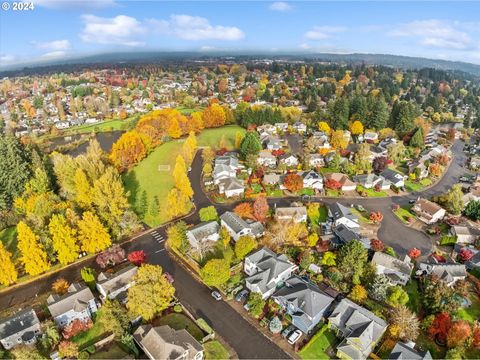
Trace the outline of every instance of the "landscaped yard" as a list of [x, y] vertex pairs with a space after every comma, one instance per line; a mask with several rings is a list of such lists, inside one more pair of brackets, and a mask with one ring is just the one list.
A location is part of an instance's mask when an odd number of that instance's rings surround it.
[[80, 333], [71, 338], [71, 341], [76, 342], [81, 350], [91, 345], [97, 341], [101, 340], [106, 332], [103, 325], [99, 320], [101, 316], [101, 309], [97, 314], [95, 322], [93, 327], [86, 331]]
[[230, 355], [226, 348], [219, 342], [220, 341], [215, 340], [207, 342], [203, 345], [205, 350], [205, 359], [208, 360], [220, 360], [229, 359]]
[[123, 350], [118, 344], [114, 343], [114, 344], [104, 350], [95, 353], [91, 355], [90, 354], [90, 359], [133, 359], [134, 357]]
[[421, 308], [421, 301], [419, 293], [418, 282], [416, 279], [412, 279], [406, 284], [405, 289], [409, 297], [409, 300], [407, 304], [407, 307], [411, 310], [416, 313], [419, 313]]
[[357, 188], [357, 192], [364, 192], [366, 193], [368, 197], [381, 197], [388, 196], [388, 194], [384, 191], [376, 191], [376, 190], [371, 188], [369, 189], [365, 188], [362, 186], [358, 186]]
[[432, 180], [426, 178], [417, 182], [410, 180], [405, 181], [405, 189], [408, 191], [413, 192], [417, 192], [422, 190], [427, 186], [431, 185], [432, 184]]
[[365, 212], [361, 212], [354, 208], [352, 208], [350, 209], [353, 215], [356, 215], [359, 219], [360, 223], [365, 224], [373, 224], [373, 222], [369, 219], [368, 215], [369, 214]]
[[303, 359], [330, 359], [330, 357], [326, 351], [335, 341], [336, 337], [333, 331], [328, 329], [318, 336], [316, 334], [310, 341], [299, 353], [300, 357]]
[[394, 213], [403, 223], [408, 224], [409, 224], [408, 219], [409, 218], [415, 219], [417, 217], [411, 212], [410, 211], [411, 207], [409, 206], [405, 206], [407, 207], [400, 207], [398, 210], [394, 211]]
[[[148, 212], [143, 221], [150, 226], [156, 226], [168, 220], [167, 207], [165, 206], [168, 193], [174, 185], [172, 174], [174, 168], [177, 155], [181, 154], [182, 146], [184, 139], [180, 139], [162, 144], [130, 171], [123, 176], [126, 189], [130, 192], [129, 201], [132, 206], [138, 206], [138, 201], [144, 189], [147, 195], [148, 205], [152, 204], [156, 195], [160, 203], [160, 207], [158, 216], [152, 216]], [[220, 141], [223, 135], [228, 149], [234, 149], [235, 137], [237, 132], [246, 132], [243, 128], [236, 126], [227, 126], [219, 128], [205, 130], [197, 136], [198, 146], [205, 146], [218, 147]], [[171, 170], [165, 171], [159, 171], [159, 165], [169, 165]]]
[[176, 330], [186, 329], [196, 340], [200, 341], [204, 338], [204, 334], [200, 328], [189, 318], [185, 315], [180, 313], [172, 313], [165, 316], [157, 318], [153, 321], [153, 325], [156, 326], [168, 325], [172, 328]]
[[472, 305], [466, 308], [462, 308], [458, 310], [457, 315], [460, 318], [468, 321], [473, 322], [479, 319], [480, 319], [480, 300], [475, 295], [471, 295], [470, 300], [472, 301]]
[[337, 197], [341, 196], [341, 190], [325, 189], [325, 194], [326, 196]]
[[305, 188], [301, 190], [298, 193], [298, 195], [307, 195], [312, 196], [316, 193], [315, 192], [313, 189], [307, 188]]
[[3, 244], [6, 249], [7, 250], [12, 253], [12, 254], [15, 259], [18, 255], [17, 243], [16, 234], [16, 228], [17, 227], [13, 226], [0, 231], [0, 240]]

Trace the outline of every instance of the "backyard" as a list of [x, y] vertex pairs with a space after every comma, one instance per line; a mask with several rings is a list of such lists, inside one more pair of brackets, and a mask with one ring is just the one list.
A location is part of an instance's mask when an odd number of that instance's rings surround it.
[[336, 340], [336, 337], [333, 331], [326, 329], [322, 334], [320, 329], [319, 334], [313, 336], [312, 338], [299, 353], [300, 357], [303, 359], [328, 359], [332, 358], [328, 355], [327, 350]]
[[207, 342], [204, 345], [205, 355], [205, 359], [208, 360], [219, 360], [228, 359], [230, 358], [230, 354], [220, 342], [216, 340], [211, 341]]
[[409, 302], [408, 300], [407, 306], [410, 310], [416, 312], [414, 313], [419, 313], [421, 309], [421, 301], [419, 293], [418, 281], [415, 279], [410, 279], [410, 280], [405, 287], [405, 291], [406, 290], [409, 297]]
[[186, 329], [197, 341], [201, 341], [205, 335], [200, 328], [189, 318], [185, 315], [181, 313], [172, 313], [158, 318], [153, 321], [152, 325], [155, 326], [169, 325], [172, 328], [176, 330]]
[[[174, 185], [172, 174], [177, 155], [181, 154], [184, 139], [180, 139], [165, 143], [156, 148], [153, 152], [130, 171], [123, 176], [126, 189], [130, 192], [129, 201], [131, 205], [135, 207], [142, 191], [146, 192], [148, 205], [152, 204], [156, 195], [160, 204], [165, 204], [168, 193]], [[198, 147], [209, 146], [213, 148], [217, 148], [223, 135], [228, 149], [233, 149], [235, 142], [235, 136], [237, 132], [245, 133], [245, 130], [237, 126], [226, 126], [224, 127], [204, 130], [201, 134], [197, 135]], [[167, 221], [169, 219], [166, 206], [160, 206], [158, 215], [154, 216], [147, 213], [143, 221], [150, 226], [156, 226]], [[164, 171], [159, 171], [159, 165], [165, 165], [170, 166], [170, 170]]]
[[480, 302], [479, 298], [475, 295], [472, 294], [470, 297], [471, 305], [465, 308], [462, 307], [462, 308], [458, 310], [457, 315], [459, 318], [472, 322], [472, 323], [479, 319], [480, 319]]

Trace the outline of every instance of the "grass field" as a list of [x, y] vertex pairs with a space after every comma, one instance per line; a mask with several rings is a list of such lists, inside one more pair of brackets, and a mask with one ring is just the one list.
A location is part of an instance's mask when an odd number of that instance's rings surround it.
[[414, 182], [410, 180], [405, 181], [405, 189], [408, 191], [413, 192], [417, 192], [422, 190], [426, 187], [432, 184], [432, 182], [430, 179], [426, 178], [424, 179], [423, 179], [418, 182]]
[[101, 315], [101, 310], [96, 314], [96, 318], [93, 327], [86, 331], [80, 333], [71, 338], [71, 341], [77, 343], [80, 349], [87, 347], [100, 340], [105, 333], [106, 332], [103, 325], [99, 320]]
[[328, 208], [324, 205], [323, 205], [319, 207], [319, 222], [323, 223], [324, 222], [327, 220], [328, 216]]
[[303, 359], [330, 359], [330, 356], [325, 351], [335, 342], [336, 338], [335, 334], [330, 330], [328, 329], [319, 336], [314, 336], [310, 341], [299, 353], [300, 357]]
[[399, 209], [393, 212], [403, 223], [408, 224], [409, 224], [408, 220], [406, 219], [411, 218], [415, 219], [416, 217], [410, 210], [411, 207], [400, 207]]
[[472, 302], [472, 305], [466, 308], [462, 308], [458, 310], [457, 315], [459, 318], [472, 322], [472, 323], [479, 319], [480, 319], [480, 300], [474, 295], [470, 296], [470, 298]]
[[126, 129], [136, 116], [136, 115], [130, 117], [123, 120], [119, 119], [115, 119], [109, 120], [104, 121], [93, 124], [86, 124], [69, 128], [63, 131], [63, 135], [68, 135], [86, 133], [93, 132], [104, 132], [109, 131], [122, 130]]
[[133, 356], [125, 352], [119, 345], [115, 343], [109, 347], [105, 350], [100, 350], [102, 351], [97, 352], [90, 356], [90, 359], [133, 359]]
[[[180, 139], [163, 144], [154, 150], [148, 157], [143, 160], [134, 168], [123, 176], [126, 189], [130, 192], [129, 202], [135, 207], [140, 196], [143, 190], [146, 192], [149, 206], [153, 201], [154, 197], [157, 196], [161, 205], [158, 216], [154, 217], [147, 213], [143, 221], [150, 226], [156, 226], [167, 221], [169, 218], [167, 213], [166, 202], [168, 193], [174, 185], [172, 174], [177, 155], [181, 154], [182, 145], [185, 139]], [[234, 149], [235, 137], [237, 132], [245, 132], [245, 130], [237, 126], [226, 126], [219, 128], [205, 130], [197, 136], [198, 146], [210, 146], [215, 149], [217, 147], [223, 135], [228, 149]], [[170, 171], [158, 171], [158, 165], [170, 165]]]
[[215, 340], [208, 342], [204, 344], [205, 354], [205, 359], [208, 360], [220, 360], [229, 359], [230, 355], [228, 351], [225, 348], [219, 341]]
[[185, 315], [180, 313], [172, 313], [165, 316], [163, 316], [154, 320], [154, 326], [159, 326], [168, 325], [175, 330], [179, 330], [186, 329], [196, 340], [200, 341], [204, 338], [204, 334], [200, 328], [189, 318]]
[[18, 257], [17, 241], [16, 236], [16, 228], [17, 227], [13, 226], [0, 231], [0, 240], [8, 251], [12, 253], [14, 259]]
[[357, 186], [357, 192], [359, 192], [364, 191], [367, 195], [369, 197], [383, 197], [389, 195], [384, 191], [376, 191], [376, 190], [371, 188], [369, 189], [365, 188], [362, 186]]

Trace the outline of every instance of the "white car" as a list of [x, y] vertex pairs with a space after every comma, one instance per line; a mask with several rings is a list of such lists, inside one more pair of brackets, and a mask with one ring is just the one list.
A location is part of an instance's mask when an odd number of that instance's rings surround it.
[[292, 345], [296, 343], [302, 335], [302, 332], [298, 329], [295, 330], [295, 331], [291, 333], [288, 337], [288, 343]]
[[213, 291], [211, 294], [214, 299], [218, 301], [222, 300], [222, 298], [221, 294], [217, 291]]

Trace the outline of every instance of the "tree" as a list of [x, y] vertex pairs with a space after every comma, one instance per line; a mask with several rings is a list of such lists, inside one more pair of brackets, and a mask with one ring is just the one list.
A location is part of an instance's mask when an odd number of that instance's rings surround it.
[[422, 300], [426, 310], [430, 313], [433, 314], [441, 312], [453, 313], [457, 311], [459, 306], [459, 300], [457, 296], [455, 296], [455, 290], [448, 286], [446, 283], [435, 276], [431, 276], [423, 279], [423, 296]]
[[110, 159], [120, 172], [122, 172], [129, 169], [146, 157], [152, 145], [152, 140], [145, 135], [134, 130], [126, 132], [112, 145], [112, 149], [110, 155]]
[[377, 130], [385, 129], [389, 117], [389, 113], [388, 106], [386, 102], [383, 97], [384, 96], [374, 97], [370, 96], [368, 100], [369, 120], [367, 124], [368, 128], [373, 128]]
[[44, 249], [39, 242], [38, 236], [34, 234], [28, 225], [25, 222], [21, 221], [17, 225], [17, 230], [18, 248], [21, 254], [20, 260], [28, 274], [34, 276], [42, 273], [46, 271], [50, 268], [50, 264], [47, 258], [47, 255]]
[[108, 299], [102, 306], [100, 310], [100, 315], [97, 320], [103, 325], [103, 329], [107, 332], [113, 333], [118, 340], [129, 328], [129, 318], [127, 312], [124, 307], [120, 305], [119, 301]]
[[284, 185], [290, 192], [295, 193], [303, 189], [303, 180], [298, 174], [294, 173], [290, 173], [285, 176], [284, 181]]
[[349, 118], [349, 106], [348, 99], [344, 98], [345, 97], [340, 97], [333, 101], [328, 104], [328, 110], [331, 120], [331, 124], [332, 128], [337, 129], [344, 129], [347, 127]]
[[78, 236], [81, 246], [81, 250], [91, 254], [101, 251], [105, 249], [111, 245], [111, 240], [110, 236], [105, 228], [102, 224], [97, 216], [91, 212], [87, 211], [83, 213], [82, 218], [78, 223], [78, 230], [79, 228]]
[[79, 353], [79, 351], [78, 344], [74, 342], [64, 340], [59, 343], [58, 351], [59, 355], [61, 358], [74, 359], [78, 357]]
[[330, 143], [333, 148], [337, 150], [341, 150], [345, 149], [348, 145], [348, 140], [349, 139], [345, 138], [343, 130], [336, 130], [334, 131], [333, 131], [331, 136]]
[[146, 255], [144, 251], [145, 250], [137, 250], [139, 251], [134, 251], [129, 253], [127, 257], [128, 260], [133, 264], [137, 266], [140, 266], [145, 263], [146, 259]]
[[251, 203], [247, 202], [244, 202], [239, 204], [234, 208], [234, 212], [239, 216], [246, 219], [254, 219], [253, 211], [253, 207]]
[[463, 198], [462, 186], [459, 184], [454, 184], [447, 193], [433, 198], [433, 200], [437, 202], [442, 206], [449, 212], [456, 215], [461, 213], [464, 205]]
[[342, 185], [339, 181], [338, 181], [334, 179], [330, 178], [325, 181], [325, 187], [328, 189], [337, 190], [341, 189]]
[[67, 292], [69, 287], [69, 283], [63, 278], [57, 278], [52, 285], [52, 289], [56, 294], [61, 295], [65, 294]]
[[448, 329], [447, 336], [447, 344], [448, 348], [455, 348], [460, 346], [466, 343], [466, 341], [471, 337], [472, 331], [470, 324], [464, 320], [460, 320], [453, 322], [452, 326]]
[[231, 236], [227, 228], [223, 226], [222, 226], [220, 230], [219, 235], [220, 240], [224, 246], [224, 248], [228, 248], [226, 247], [230, 244], [231, 238]]
[[378, 157], [376, 157], [373, 161], [373, 166], [372, 164], [373, 171], [377, 174], [381, 173], [387, 167], [388, 161], [386, 157], [382, 156]]
[[452, 325], [452, 321], [450, 315], [444, 312], [436, 314], [433, 321], [429, 327], [427, 331], [429, 335], [432, 339], [437, 339], [444, 344], [446, 341], [448, 332]]
[[55, 214], [50, 218], [49, 231], [52, 238], [52, 245], [57, 254], [57, 258], [60, 263], [64, 265], [74, 262], [78, 257], [79, 247], [76, 242], [76, 230], [68, 225], [64, 216]]
[[95, 271], [93, 268], [87, 267], [85, 267], [81, 269], [81, 276], [86, 285], [91, 289], [93, 289], [95, 286]]
[[179, 184], [181, 181], [181, 177], [188, 172], [187, 171], [187, 170], [184, 158], [180, 155], [177, 155], [175, 164], [174, 169], [172, 174], [174, 179], [175, 184]]
[[202, 279], [207, 286], [212, 286], [217, 287], [221, 285], [226, 283], [230, 277], [230, 267], [228, 263], [223, 259], [210, 259], [200, 271], [200, 275]]
[[62, 335], [67, 340], [82, 332], [86, 331], [93, 327], [93, 322], [89, 319], [84, 320], [80, 319], [76, 318], [78, 319], [75, 319], [63, 329]]
[[398, 134], [402, 137], [413, 129], [415, 125], [414, 120], [416, 116], [416, 111], [415, 106], [411, 103], [403, 100], [394, 103], [391, 114], [391, 118], [390, 127], [393, 127]]
[[183, 173], [179, 174], [175, 181], [175, 186], [183, 195], [189, 199], [191, 199], [193, 195], [193, 189], [192, 189], [190, 181], [186, 173]]
[[319, 240], [319, 238], [318, 233], [314, 232], [311, 232], [307, 237], [307, 245], [308, 247], [312, 247], [316, 246]]
[[190, 246], [187, 237], [186, 233], [187, 229], [186, 223], [183, 221], [179, 221], [174, 224], [168, 227], [166, 232], [167, 236], [167, 245], [179, 251], [183, 254], [185, 254]]
[[253, 204], [253, 214], [256, 220], [261, 222], [265, 221], [269, 211], [269, 206], [267, 200], [265, 196], [258, 196], [255, 200]]
[[122, 262], [125, 258], [125, 250], [117, 244], [104, 251], [97, 255], [96, 259], [96, 263], [103, 269], [109, 266], [114, 266]]
[[470, 200], [464, 210], [464, 215], [468, 217], [473, 220], [477, 221], [480, 220], [480, 201], [474, 200], [471, 201]]
[[387, 151], [388, 157], [393, 163], [397, 165], [406, 158], [406, 149], [403, 143], [404, 142], [400, 142], [392, 144], [387, 147]]
[[281, 332], [282, 328], [282, 324], [278, 316], [276, 316], [270, 321], [269, 325], [269, 329], [273, 334], [277, 334]]
[[474, 255], [474, 254], [471, 250], [466, 248], [462, 248], [458, 253], [460, 258], [463, 262], [467, 262], [467, 261], [471, 260]]
[[377, 211], [378, 212], [371, 212], [369, 217], [370, 221], [371, 221], [375, 224], [376, 224], [380, 223], [383, 219], [383, 214], [381, 212]]
[[351, 124], [350, 129], [351, 134], [357, 136], [363, 134], [364, 130], [363, 125], [359, 120], [355, 121]]
[[179, 138], [182, 134], [182, 132], [177, 119], [176, 118], [172, 118], [171, 120], [170, 118], [170, 124], [167, 130], [168, 135], [172, 138], [175, 139]]
[[421, 255], [421, 251], [419, 249], [415, 248], [411, 248], [408, 252], [408, 256], [412, 259], [416, 259], [417, 258]]
[[75, 189], [75, 200], [79, 205], [82, 209], [90, 209], [93, 201], [92, 196], [92, 186], [89, 181], [87, 176], [81, 168], [77, 168], [74, 179]]
[[371, 248], [373, 251], [382, 252], [385, 250], [385, 245], [381, 240], [377, 239], [371, 239], [370, 244]]
[[193, 131], [189, 133], [189, 135], [186, 140], [182, 146], [182, 151], [184, 159], [187, 164], [191, 164], [197, 147], [197, 141], [195, 135]]
[[331, 131], [330, 127], [327, 122], [323, 121], [321, 121], [318, 123], [318, 127], [319, 131], [323, 132], [328, 135]]
[[12, 260], [12, 254], [6, 250], [2, 242], [0, 240], [0, 284], [5, 285], [3, 286], [8, 286], [16, 282], [18, 277], [18, 273]]
[[216, 208], [213, 206], [210, 206], [202, 208], [199, 211], [199, 216], [201, 221], [205, 222], [210, 221], [217, 221], [218, 219], [218, 214]]
[[386, 299], [387, 303], [394, 307], [400, 305], [404, 305], [408, 302], [409, 298], [408, 294], [399, 286], [393, 286], [388, 288], [387, 293], [387, 297]]
[[259, 140], [258, 136], [256, 132], [248, 131], [242, 141], [240, 145], [240, 153], [244, 159], [246, 159], [248, 155], [258, 155], [259, 151], [263, 148]]
[[259, 293], [255, 292], [251, 292], [248, 299], [247, 303], [249, 307], [249, 310], [252, 315], [257, 318], [261, 315], [265, 306], [265, 300], [262, 299], [262, 295]]
[[168, 280], [163, 272], [163, 268], [157, 265], [144, 264], [138, 269], [137, 273], [134, 277], [134, 284], [128, 290], [128, 297], [127, 308], [132, 315], [137, 316], [141, 316], [146, 322], [152, 319], [158, 314], [169, 306], [173, 299], [175, 289]]
[[369, 158], [370, 158], [371, 154], [370, 145], [367, 143], [363, 143], [361, 144], [360, 144], [357, 151], [355, 155], [355, 162], [354, 160], [355, 167], [358, 172], [362, 172], [365, 173], [370, 172], [370, 171], [372, 167], [372, 163]]
[[43, 336], [39, 339], [39, 343], [43, 352], [49, 353], [59, 342], [61, 338], [58, 330], [55, 324], [50, 320], [49, 320], [42, 323], [41, 327], [42, 327]]
[[[24, 359], [33, 360], [47, 360], [47, 358], [40, 353], [37, 349], [31, 346], [25, 345], [18, 345], [11, 349], [10, 352], [11, 356], [5, 357], [6, 359], [11, 358], [21, 360], [26, 360]], [[1, 351], [0, 350], [0, 354], [2, 354], [3, 355]]]
[[413, 147], [423, 148], [424, 144], [424, 135], [423, 130], [420, 126], [414, 133], [411, 139], [410, 140], [409, 145]]
[[241, 236], [235, 244], [235, 254], [237, 258], [237, 259], [242, 260], [253, 250], [257, 247], [257, 242], [252, 236], [244, 235], [246, 236]]
[[341, 247], [338, 253], [337, 264], [338, 268], [343, 274], [345, 279], [349, 280], [355, 285], [360, 283], [360, 279], [363, 273], [367, 260], [368, 252], [358, 240], [354, 240], [346, 244]]
[[352, 289], [349, 295], [349, 296], [352, 300], [356, 302], [361, 303], [367, 298], [368, 294], [365, 288], [361, 285], [357, 284]]
[[172, 188], [169, 192], [167, 196], [167, 212], [170, 218], [174, 218], [184, 214], [188, 212], [191, 206], [191, 202], [188, 196], [183, 192], [176, 188]]
[[321, 264], [325, 266], [336, 266], [336, 260], [337, 256], [335, 253], [328, 251], [324, 253], [321, 262]]
[[160, 205], [158, 196], [156, 195], [155, 195], [151, 204], [150, 203], [149, 215], [155, 218], [157, 217], [159, 213], [159, 209]]
[[204, 110], [202, 115], [205, 128], [215, 127], [219, 127], [224, 125], [226, 120], [226, 114], [224, 108], [217, 103], [213, 103]]
[[236, 149], [240, 149], [241, 144], [244, 137], [244, 135], [240, 132], [236, 132], [235, 139], [235, 147]]
[[389, 318], [391, 326], [395, 326], [397, 330], [396, 337], [406, 342], [411, 341], [415, 341], [419, 334], [419, 329], [420, 325], [417, 316], [412, 312], [404, 305], [401, 305], [391, 309], [389, 313]]
[[385, 301], [387, 296], [387, 291], [390, 286], [388, 279], [383, 275], [376, 275], [372, 284], [370, 285], [369, 290], [370, 298], [371, 296], [374, 300], [381, 301]]

